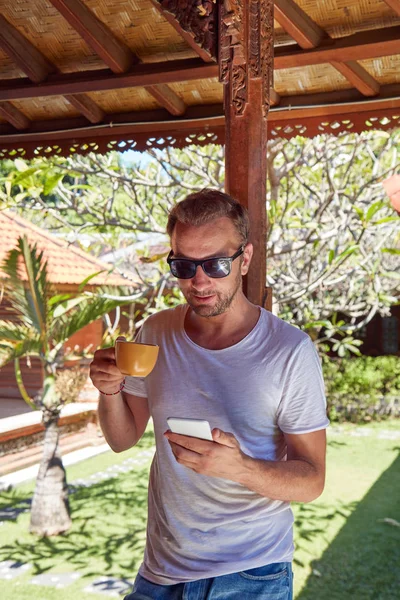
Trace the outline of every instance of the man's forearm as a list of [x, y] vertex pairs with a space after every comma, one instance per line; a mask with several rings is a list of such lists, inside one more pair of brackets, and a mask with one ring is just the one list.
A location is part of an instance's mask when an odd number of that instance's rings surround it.
[[304, 460], [272, 461], [261, 460], [245, 457], [244, 462], [244, 469], [237, 481], [256, 493], [274, 500], [278, 500], [290, 502], [310, 502], [318, 497], [322, 493], [324, 486], [324, 475], [312, 464]]
[[99, 420], [102, 431], [106, 440], [114, 452], [121, 452], [131, 447], [136, 444], [139, 438], [133, 414], [125, 402], [122, 393], [111, 396], [107, 396], [100, 394], [98, 409]]

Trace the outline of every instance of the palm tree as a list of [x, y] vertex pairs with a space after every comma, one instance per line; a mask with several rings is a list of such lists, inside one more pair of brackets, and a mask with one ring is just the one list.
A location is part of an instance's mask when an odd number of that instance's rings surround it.
[[[16, 378], [20, 392], [25, 401], [34, 409], [42, 411], [42, 420], [45, 428], [44, 447], [31, 508], [30, 531], [45, 536], [55, 535], [67, 531], [71, 524], [66, 476], [58, 446], [59, 436], [58, 418], [64, 402], [55, 384], [57, 371], [62, 364], [64, 343], [77, 331], [116, 308], [128, 303], [122, 296], [110, 298], [106, 295], [97, 295], [83, 291], [75, 295], [70, 294], [54, 295], [47, 274], [47, 263], [35, 245], [30, 247], [26, 237], [20, 237], [16, 248], [10, 251], [0, 268], [5, 275], [4, 291], [11, 304], [11, 310], [18, 315], [17, 320], [0, 320], [0, 367], [14, 360]], [[44, 376], [43, 386], [35, 399], [30, 398], [23, 384], [20, 366], [20, 357], [36, 356], [41, 360]], [[80, 290], [91, 279], [87, 278], [81, 285]]]

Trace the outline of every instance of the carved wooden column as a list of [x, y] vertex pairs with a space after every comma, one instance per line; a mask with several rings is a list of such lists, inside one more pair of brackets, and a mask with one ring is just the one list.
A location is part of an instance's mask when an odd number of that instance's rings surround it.
[[273, 0], [221, 0], [219, 15], [219, 53], [220, 79], [224, 85], [224, 100], [226, 124], [226, 191], [248, 208], [251, 225], [251, 241], [254, 246], [254, 255], [245, 286], [245, 292], [250, 301], [263, 306], [266, 299], [266, 161], [267, 119], [270, 103], [270, 90], [273, 74]]

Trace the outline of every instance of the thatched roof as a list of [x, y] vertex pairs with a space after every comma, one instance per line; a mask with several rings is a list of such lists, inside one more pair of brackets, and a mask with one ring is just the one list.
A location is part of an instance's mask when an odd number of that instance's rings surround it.
[[[224, 140], [223, 85], [219, 82], [218, 53], [218, 1], [204, 0], [183, 3], [171, 0], [0, 0], [0, 158], [22, 155], [80, 152], [97, 150], [178, 146]], [[275, 78], [269, 121], [269, 136], [290, 136], [298, 132], [310, 136], [320, 132], [359, 131], [373, 127], [388, 128], [400, 124], [400, 0], [275, 0]]]

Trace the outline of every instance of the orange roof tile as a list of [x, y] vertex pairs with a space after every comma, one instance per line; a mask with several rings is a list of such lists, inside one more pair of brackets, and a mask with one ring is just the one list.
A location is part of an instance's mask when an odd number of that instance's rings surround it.
[[117, 274], [108, 274], [111, 265], [102, 262], [96, 258], [74, 246], [70, 245], [65, 241], [59, 239], [21, 217], [16, 215], [8, 210], [3, 210], [0, 214], [0, 264], [4, 261], [7, 253], [17, 245], [17, 241], [20, 236], [26, 235], [31, 244], [36, 243], [39, 250], [44, 251], [44, 256], [48, 263], [48, 274], [50, 281], [54, 284], [69, 284], [78, 285], [90, 275], [103, 269], [105, 272], [97, 276], [90, 281], [91, 285], [131, 286], [136, 284], [131, 279], [127, 279]]

